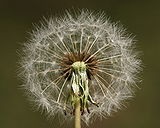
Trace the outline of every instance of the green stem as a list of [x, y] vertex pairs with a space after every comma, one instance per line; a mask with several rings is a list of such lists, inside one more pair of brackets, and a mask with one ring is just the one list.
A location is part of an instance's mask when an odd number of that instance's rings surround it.
[[80, 105], [80, 99], [78, 97], [75, 105], [75, 128], [81, 128], [81, 118]]

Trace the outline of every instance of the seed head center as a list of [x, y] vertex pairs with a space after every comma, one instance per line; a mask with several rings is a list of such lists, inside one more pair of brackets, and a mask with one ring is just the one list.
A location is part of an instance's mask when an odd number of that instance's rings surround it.
[[76, 61], [78, 62], [74, 62], [72, 65], [72, 68], [77, 71], [86, 71], [86, 64], [82, 61], [83, 62], [80, 61]]

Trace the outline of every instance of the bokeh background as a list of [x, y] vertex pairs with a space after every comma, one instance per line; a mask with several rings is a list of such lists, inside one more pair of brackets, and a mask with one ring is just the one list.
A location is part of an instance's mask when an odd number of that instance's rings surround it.
[[101, 121], [95, 120], [93, 124], [89, 125], [89, 128], [160, 128], [160, 0], [109, 0], [62, 0], [0, 0], [0, 128], [67, 128], [72, 127], [65, 123], [61, 123], [64, 121], [58, 119], [48, 120], [44, 115], [37, 111], [33, 111], [31, 106], [24, 96], [23, 91], [18, 87], [22, 82], [18, 80], [16, 70], [17, 72], [17, 63], [19, 59], [17, 53], [17, 51], [21, 49], [21, 45], [29, 38], [29, 33], [33, 28], [33, 24], [39, 24], [39, 22], [43, 16], [48, 17], [52, 15], [59, 15], [63, 14], [64, 10], [67, 9], [87, 8], [93, 10], [102, 10], [114, 21], [120, 21], [129, 32], [136, 35], [137, 43], [137, 49], [142, 51], [141, 57], [143, 61], [144, 70], [141, 74], [142, 81], [139, 85], [141, 89], [137, 90], [135, 98], [127, 104], [127, 109], [122, 110], [117, 113], [113, 114], [113, 117]]

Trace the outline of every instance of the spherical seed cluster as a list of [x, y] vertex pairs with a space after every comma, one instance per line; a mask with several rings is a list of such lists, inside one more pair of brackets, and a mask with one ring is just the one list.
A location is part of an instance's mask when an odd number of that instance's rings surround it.
[[[50, 115], [54, 115], [57, 113], [64, 115], [63, 111], [65, 106], [67, 112], [71, 113], [73, 108], [70, 103], [65, 104], [67, 96], [70, 91], [70, 80], [72, 76], [72, 64], [75, 62], [83, 62], [86, 64], [86, 68], [89, 90], [89, 92], [95, 102], [97, 102], [99, 107], [89, 103], [90, 114], [86, 112], [82, 115], [82, 119], [87, 123], [91, 117], [102, 116], [109, 116], [112, 112], [116, 111], [122, 107], [125, 100], [132, 97], [134, 88], [136, 87], [137, 75], [139, 71], [140, 60], [137, 59], [137, 55], [134, 51], [133, 46], [133, 40], [125, 33], [124, 29], [120, 28], [115, 24], [110, 23], [105, 17], [104, 14], [90, 12], [86, 10], [80, 12], [74, 16], [67, 12], [64, 17], [55, 19], [51, 18], [47, 23], [42, 25], [42, 27], [36, 29], [33, 33], [30, 41], [25, 44], [21, 61], [22, 70], [21, 75], [24, 81], [24, 86], [28, 93], [28, 94], [33, 101]], [[73, 117], [73, 114], [68, 114], [64, 117]]]

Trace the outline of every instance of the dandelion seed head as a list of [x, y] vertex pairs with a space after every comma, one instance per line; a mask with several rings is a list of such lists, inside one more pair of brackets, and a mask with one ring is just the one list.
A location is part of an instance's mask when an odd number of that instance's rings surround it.
[[[43, 23], [41, 27], [36, 28], [36, 30], [32, 32], [31, 39], [24, 46], [21, 62], [22, 71], [21, 76], [24, 81], [24, 87], [30, 96], [36, 103], [38, 107], [46, 111], [49, 115], [53, 116], [58, 113], [63, 115], [64, 105], [67, 112], [71, 112], [73, 106], [69, 103], [65, 104], [68, 93], [71, 88], [70, 82], [74, 71], [72, 66], [77, 62], [86, 68], [86, 75], [88, 82], [89, 92], [93, 100], [97, 102], [99, 107], [98, 107], [87, 101], [89, 105], [90, 113], [85, 112], [82, 116], [82, 120], [87, 123], [91, 120], [92, 117], [106, 117], [112, 115], [112, 113], [117, 111], [123, 107], [126, 100], [132, 97], [134, 93], [134, 89], [138, 80], [137, 74], [140, 72], [140, 62], [134, 49], [134, 40], [128, 35], [127, 35], [124, 29], [120, 27], [115, 23], [111, 23], [104, 14], [91, 12], [86, 10], [83, 10], [74, 16], [67, 12], [64, 17], [54, 19], [50, 18], [47, 23]], [[75, 115], [71, 115], [71, 117]]]

